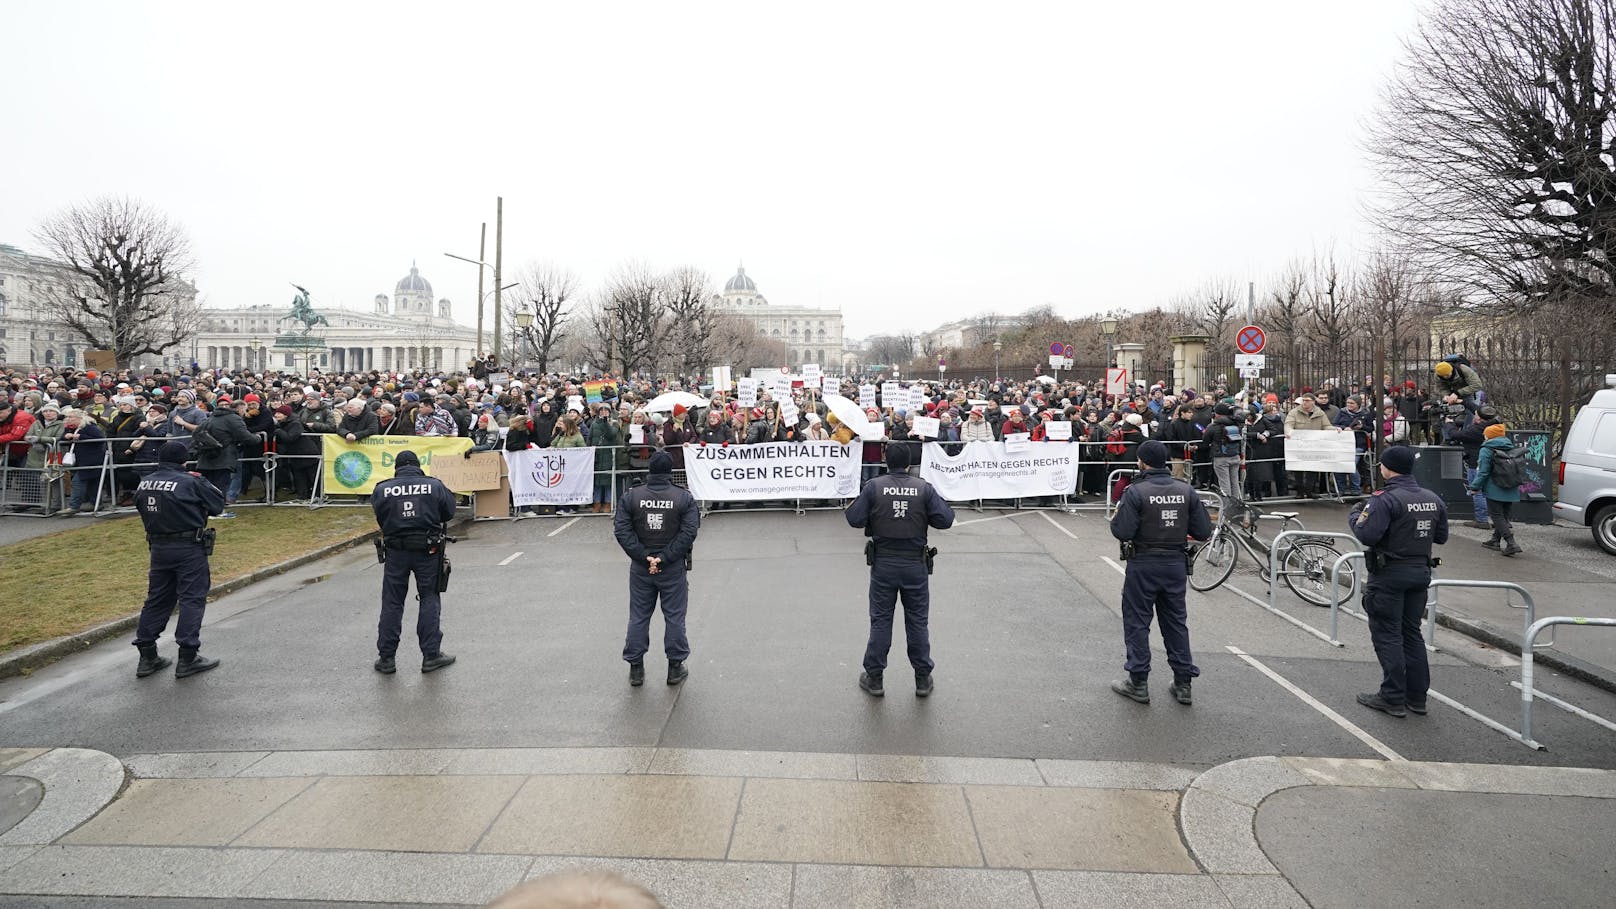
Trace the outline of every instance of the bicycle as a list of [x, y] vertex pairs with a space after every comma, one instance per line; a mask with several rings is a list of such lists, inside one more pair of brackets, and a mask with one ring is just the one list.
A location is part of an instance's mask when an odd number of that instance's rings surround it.
[[[1253, 505], [1237, 502], [1233, 508], [1219, 507], [1219, 517], [1209, 540], [1199, 546], [1193, 558], [1190, 586], [1200, 592], [1210, 591], [1225, 582], [1233, 572], [1241, 549], [1258, 564], [1260, 577], [1266, 582], [1273, 583], [1269, 571], [1273, 542], [1263, 540], [1256, 532], [1257, 523], [1264, 520], [1281, 522], [1278, 533], [1305, 529], [1295, 512], [1266, 512]], [[1279, 561], [1279, 573], [1288, 587], [1303, 600], [1316, 606], [1327, 607], [1331, 601], [1330, 570], [1342, 553], [1328, 540], [1289, 539], [1285, 541]], [[1340, 572], [1341, 599], [1348, 599], [1357, 585], [1356, 571], [1349, 562]]]

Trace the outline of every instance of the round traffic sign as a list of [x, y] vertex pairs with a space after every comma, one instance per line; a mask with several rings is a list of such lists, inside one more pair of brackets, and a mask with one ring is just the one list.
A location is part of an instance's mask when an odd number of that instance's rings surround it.
[[1049, 351], [1052, 356], [1063, 356], [1064, 345], [1059, 342], [1053, 342], [1050, 346]]
[[1250, 354], [1257, 354], [1262, 352], [1266, 343], [1266, 335], [1263, 329], [1254, 325], [1247, 325], [1238, 330], [1236, 342], [1237, 348], [1241, 353]]

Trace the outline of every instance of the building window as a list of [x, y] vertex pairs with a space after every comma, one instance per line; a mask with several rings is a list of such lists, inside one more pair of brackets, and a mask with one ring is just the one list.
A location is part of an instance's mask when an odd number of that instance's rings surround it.
[[286, 368], [290, 368], [294, 367], [294, 354], [288, 353], [284, 355], [284, 365]]

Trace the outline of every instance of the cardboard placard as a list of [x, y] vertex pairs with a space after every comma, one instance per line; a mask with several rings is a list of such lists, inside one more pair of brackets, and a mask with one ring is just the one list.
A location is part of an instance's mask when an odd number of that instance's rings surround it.
[[1004, 447], [1006, 452], [1017, 451], [1025, 451], [1030, 445], [1030, 433], [1006, 433], [1003, 438]]
[[85, 367], [100, 372], [116, 371], [117, 367], [115, 352], [110, 350], [84, 350], [83, 357]]
[[1072, 437], [1072, 423], [1068, 421], [1052, 421], [1045, 424], [1045, 436], [1048, 441], [1069, 441]]
[[840, 378], [826, 375], [822, 376], [821, 387], [821, 391], [823, 395], [838, 394], [840, 387]]
[[916, 417], [913, 422], [913, 430], [916, 435], [930, 439], [936, 439], [940, 433], [940, 419], [932, 417]]
[[444, 457], [434, 459], [432, 475], [446, 484], [455, 492], [481, 491], [499, 489], [505, 460], [499, 451], [473, 452], [470, 458]]
[[876, 387], [868, 384], [859, 385], [859, 402], [861, 409], [866, 410], [877, 406], [877, 394]]
[[801, 376], [804, 382], [816, 384], [822, 374], [821, 367], [819, 363], [806, 363], [802, 365]]
[[742, 406], [750, 408], [756, 406], [758, 390], [756, 380], [751, 378], [740, 378], [737, 384], [737, 403]]
[[889, 408], [901, 406], [899, 399], [902, 395], [902, 387], [899, 382], [888, 381], [881, 384], [881, 406]]
[[782, 375], [776, 377], [774, 381], [772, 390], [773, 396], [776, 401], [786, 401], [791, 399], [792, 378], [788, 375]]
[[923, 412], [924, 403], [926, 399], [924, 389], [917, 385], [910, 388], [907, 401], [907, 410], [911, 413], [918, 413]]

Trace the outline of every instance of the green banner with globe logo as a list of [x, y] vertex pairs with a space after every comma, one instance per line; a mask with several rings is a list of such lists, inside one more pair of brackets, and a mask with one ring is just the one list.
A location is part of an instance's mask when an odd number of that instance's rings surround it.
[[322, 435], [324, 488], [327, 495], [368, 495], [377, 482], [394, 476], [394, 460], [401, 451], [410, 450], [417, 455], [426, 474], [433, 475], [432, 463], [438, 457], [460, 457], [474, 445], [469, 438], [413, 437], [405, 436], [374, 436], [355, 443], [329, 435]]

